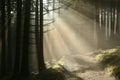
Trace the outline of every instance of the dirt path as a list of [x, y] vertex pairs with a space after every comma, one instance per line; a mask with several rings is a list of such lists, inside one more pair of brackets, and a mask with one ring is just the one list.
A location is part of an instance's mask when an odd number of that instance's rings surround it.
[[65, 57], [63, 61], [65, 62], [65, 65], [64, 65], [66, 69], [74, 74], [75, 74], [80, 77], [84, 80], [114, 80], [116, 79], [112, 76], [111, 76], [102, 69], [100, 64], [99, 63], [95, 58], [94, 54], [92, 53], [87, 53], [83, 55], [74, 55]]

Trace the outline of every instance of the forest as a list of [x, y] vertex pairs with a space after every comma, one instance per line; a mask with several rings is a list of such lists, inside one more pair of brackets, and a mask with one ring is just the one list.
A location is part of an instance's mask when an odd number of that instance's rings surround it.
[[0, 0], [0, 80], [120, 80], [120, 35], [120, 7], [119, 0]]

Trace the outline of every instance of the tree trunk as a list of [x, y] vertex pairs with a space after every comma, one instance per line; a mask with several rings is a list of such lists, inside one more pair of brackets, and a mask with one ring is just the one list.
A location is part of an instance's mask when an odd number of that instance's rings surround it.
[[16, 48], [15, 57], [14, 70], [14, 75], [16, 75], [20, 73], [20, 58], [22, 53], [21, 52], [22, 47], [21, 46], [21, 39], [22, 41], [21, 37], [22, 39], [21, 35], [22, 29], [21, 31], [22, 27], [22, 0], [16, 0], [17, 2], [17, 12], [16, 21], [17, 19], [16, 24], [16, 37], [15, 35], [16, 41]]
[[39, 51], [40, 49], [40, 53], [38, 53], [38, 57], [39, 65], [39, 72], [46, 69], [44, 61], [44, 57], [43, 46], [43, 0], [40, 0], [40, 46], [41, 44]]
[[0, 1], [1, 5], [0, 3], [1, 7], [0, 10], [1, 8], [1, 25], [0, 23], [1, 31], [1, 73], [3, 77], [6, 73], [6, 36], [5, 38], [6, 34], [6, 30], [5, 17], [6, 19], [5, 12], [5, 0], [2, 0]]
[[24, 31], [23, 35], [23, 39], [22, 52], [23, 50], [22, 55], [21, 68], [20, 72], [22, 76], [23, 75], [24, 76], [29, 75], [30, 71], [29, 70], [29, 59], [28, 61], [29, 57], [29, 52], [28, 54], [29, 50], [28, 52], [29, 48], [28, 50], [29, 46], [29, 35], [30, 21], [30, 12], [31, 0], [25, 0], [25, 7], [24, 20], [24, 28], [23, 33]]
[[11, 20], [11, 0], [7, 0], [7, 53], [6, 58], [7, 56], [7, 63], [6, 61], [7, 67], [7, 72], [8, 74], [12, 74], [12, 68], [13, 70], [12, 64], [13, 66], [12, 59], [13, 54], [12, 50], [13, 46], [12, 39], [12, 33]]

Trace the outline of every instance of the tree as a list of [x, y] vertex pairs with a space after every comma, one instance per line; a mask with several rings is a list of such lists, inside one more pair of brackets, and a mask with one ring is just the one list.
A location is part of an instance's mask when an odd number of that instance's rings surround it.
[[23, 40], [22, 51], [22, 55], [21, 53], [22, 57], [21, 62], [21, 67], [20, 74], [23, 75], [29, 75], [30, 71], [29, 70], [29, 50], [28, 52], [29, 48], [29, 36], [30, 22], [30, 12], [31, 0], [25, 0], [25, 8], [24, 19], [24, 23], [23, 28], [24, 26], [23, 33]]
[[43, 46], [43, 0], [40, 0], [40, 29], [39, 27], [40, 31], [39, 29], [40, 33], [40, 40], [39, 45], [40, 43], [39, 50], [41, 50], [37, 53], [38, 57], [38, 63], [39, 67], [38, 65], [39, 69], [39, 72], [41, 72], [41, 71], [46, 69], [44, 61], [44, 57]]
[[22, 38], [21, 40], [22, 36], [21, 38], [22, 34], [22, 18], [23, 20], [22, 15], [22, 0], [16, 0], [17, 4], [17, 10], [16, 23], [16, 37], [15, 35], [16, 41], [16, 48], [15, 52], [16, 50], [15, 54], [15, 58], [14, 71], [14, 75], [21, 73], [20, 72], [20, 62], [21, 58], [20, 60], [22, 51], [22, 44], [21, 46], [22, 42]]
[[1, 68], [1, 74], [3, 77], [6, 73], [6, 63], [5, 65], [6, 61], [6, 26], [5, 21], [6, 23], [5, 18], [6, 18], [5, 13], [5, 0], [1, 0], [0, 2], [1, 16], [1, 22], [0, 26], [1, 28], [1, 32], [0, 30], [1, 34], [0, 33], [1, 37], [0, 40], [1, 38], [1, 65], [2, 63]]
[[11, 0], [7, 0], [7, 6], [6, 4], [7, 8], [7, 12], [6, 10], [7, 16], [6, 22], [8, 22], [6, 24], [7, 28], [6, 26], [7, 32], [7, 38], [6, 42], [7, 40], [6, 45], [7, 46], [6, 49], [7, 47], [6, 52], [6, 68], [7, 74], [11, 74], [12, 72], [12, 68], [13, 70], [12, 65], [13, 65], [12, 60], [13, 53], [12, 50], [13, 46], [11, 45], [13, 45], [12, 40], [12, 31], [11, 18]]
[[[1, 62], [0, 69], [0, 75], [3, 76], [13, 75], [13, 77], [21, 75], [23, 76], [27, 76], [30, 74], [29, 65], [29, 40], [30, 32], [29, 34], [30, 24], [30, 17], [31, 1], [33, 0], [0, 0], [0, 40], [2, 44], [0, 46], [1, 51], [0, 52], [1, 57], [0, 64]], [[38, 61], [39, 71], [40, 72], [46, 69], [44, 61], [43, 42], [43, 0], [40, 0], [40, 2], [37, 0], [36, 1], [36, 9], [35, 13], [36, 18], [35, 19], [35, 24], [36, 46], [38, 58], [37, 56]], [[39, 7], [40, 5], [40, 9], [39, 11]], [[11, 11], [13, 12], [11, 15]], [[39, 14], [40, 12], [40, 16]], [[40, 21], [39, 20], [40, 17]], [[40, 23], [40, 26], [39, 24]]]

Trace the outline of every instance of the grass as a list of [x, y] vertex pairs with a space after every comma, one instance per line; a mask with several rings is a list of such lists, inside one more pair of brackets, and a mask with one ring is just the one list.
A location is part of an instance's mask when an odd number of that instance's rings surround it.
[[97, 56], [96, 55], [97, 60], [98, 60], [102, 63], [103, 67], [109, 74], [114, 76], [119, 80], [120, 78], [120, 47], [116, 47], [114, 48], [105, 50], [101, 50]]

